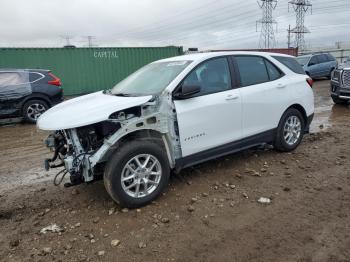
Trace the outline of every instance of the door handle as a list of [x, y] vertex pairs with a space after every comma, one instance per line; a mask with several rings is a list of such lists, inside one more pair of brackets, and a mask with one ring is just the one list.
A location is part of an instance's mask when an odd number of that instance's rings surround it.
[[277, 85], [277, 88], [285, 88], [287, 86], [285, 84], [281, 84], [281, 83]]
[[229, 101], [238, 99], [240, 97], [237, 95], [228, 95], [225, 100]]

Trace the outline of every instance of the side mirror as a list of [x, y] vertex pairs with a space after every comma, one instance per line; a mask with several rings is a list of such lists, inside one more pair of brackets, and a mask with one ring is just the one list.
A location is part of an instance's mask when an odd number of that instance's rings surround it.
[[174, 98], [179, 100], [186, 99], [191, 97], [195, 94], [200, 92], [201, 88], [199, 85], [182, 85], [181, 90], [181, 91], [175, 94], [174, 93]]
[[308, 65], [308, 66], [312, 66], [316, 64], [314, 62], [310, 62]]

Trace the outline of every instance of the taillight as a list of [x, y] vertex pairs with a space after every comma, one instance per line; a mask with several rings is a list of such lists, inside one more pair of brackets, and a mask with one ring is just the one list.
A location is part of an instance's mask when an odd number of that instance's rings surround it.
[[306, 80], [310, 87], [312, 88], [313, 87], [313, 83], [314, 83], [313, 79], [309, 78], [306, 79]]
[[53, 78], [53, 80], [48, 81], [48, 84], [57, 86], [61, 86], [61, 81], [58, 77], [54, 75], [50, 72], [47, 74]]

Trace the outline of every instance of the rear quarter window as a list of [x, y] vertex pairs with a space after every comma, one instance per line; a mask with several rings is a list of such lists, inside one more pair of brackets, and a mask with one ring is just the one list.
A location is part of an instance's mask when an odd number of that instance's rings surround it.
[[31, 83], [36, 82], [44, 78], [45, 76], [43, 74], [35, 72], [30, 72], [29, 75], [29, 80]]
[[335, 61], [336, 59], [330, 54], [326, 54], [326, 55], [328, 59], [328, 61]]
[[305, 74], [305, 72], [301, 65], [297, 62], [295, 58], [291, 57], [277, 56], [271, 56], [275, 59], [284, 65], [295, 73], [300, 74]]

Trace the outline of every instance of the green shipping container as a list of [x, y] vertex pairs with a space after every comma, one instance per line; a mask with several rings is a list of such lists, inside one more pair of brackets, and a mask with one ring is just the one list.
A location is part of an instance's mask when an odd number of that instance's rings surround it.
[[64, 92], [65, 95], [77, 95], [89, 93], [110, 88], [130, 74], [144, 65], [159, 59], [182, 55], [183, 51], [182, 47], [171, 47], [117, 48], [0, 48], [0, 68], [39, 69], [49, 69], [61, 79]]

